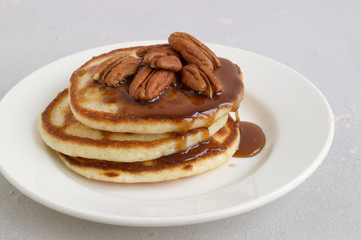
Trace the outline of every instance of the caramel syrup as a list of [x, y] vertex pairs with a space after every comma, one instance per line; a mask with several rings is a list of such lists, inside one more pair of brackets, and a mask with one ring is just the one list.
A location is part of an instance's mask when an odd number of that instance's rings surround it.
[[[192, 126], [194, 119], [201, 117], [205, 119], [209, 119], [209, 126], [213, 121], [212, 117], [219, 108], [230, 106], [234, 106], [237, 110], [239, 102], [243, 97], [243, 83], [239, 77], [239, 73], [235, 65], [229, 60], [220, 57], [222, 66], [213, 72], [223, 83], [223, 91], [214, 95], [213, 98], [209, 98], [186, 87], [181, 84], [180, 75], [178, 72], [173, 83], [156, 98], [150, 101], [135, 101], [128, 93], [128, 89], [133, 76], [129, 77], [123, 82], [115, 87], [110, 87], [100, 84], [96, 81], [89, 81], [89, 85], [85, 86], [83, 90], [96, 89], [100, 92], [100, 96], [104, 104], [114, 104], [117, 108], [116, 115], [107, 117], [107, 121], [112, 121], [116, 122], [123, 118], [135, 121], [142, 119], [150, 119], [179, 121], [185, 126], [184, 130], [190, 129], [187, 125]], [[78, 95], [82, 95], [81, 91]]]
[[244, 121], [240, 121], [239, 116], [237, 111], [236, 113], [236, 120], [240, 133], [240, 142], [238, 147], [237, 150], [233, 156], [238, 158], [251, 157], [257, 155], [263, 148], [265, 144], [266, 138], [265, 140], [265, 135], [260, 127], [256, 124], [249, 122]]

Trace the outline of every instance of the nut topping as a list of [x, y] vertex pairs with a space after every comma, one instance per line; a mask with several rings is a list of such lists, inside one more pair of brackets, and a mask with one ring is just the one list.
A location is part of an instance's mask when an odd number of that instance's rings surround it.
[[199, 67], [194, 64], [189, 64], [191, 65], [184, 66], [181, 72], [182, 78], [182, 83], [184, 84], [195, 91], [202, 92], [209, 97], [212, 98], [214, 92], [220, 92], [224, 89], [220, 81], [217, 76], [210, 71], [206, 67], [202, 66]]
[[94, 72], [92, 77], [96, 80], [104, 83], [109, 86], [115, 86], [121, 82], [127, 77], [133, 74], [137, 71], [141, 64], [140, 60], [134, 57], [127, 55], [117, 55], [110, 58], [98, 65]]
[[180, 54], [188, 63], [206, 67], [208, 70], [212, 71], [221, 66], [220, 62], [216, 55], [206, 46], [198, 40], [192, 36], [186, 33], [182, 32], [176, 32], [171, 34], [168, 40], [169, 43], [174, 50], [180, 53]]
[[146, 55], [145, 54], [151, 51], [155, 51], [152, 49], [157, 49], [165, 47], [168, 47], [169, 49], [170, 45], [168, 44], [160, 44], [156, 45], [144, 46], [137, 50], [136, 53], [137, 56], [142, 58]]
[[161, 48], [156, 48], [152, 49], [145, 54], [144, 57], [144, 63], [149, 64], [150, 67], [155, 68], [160, 68], [173, 71], [176, 72], [180, 71], [182, 68], [182, 64], [177, 55], [170, 47], [163, 47]]
[[243, 80], [243, 74], [240, 67], [236, 64], [235, 64], [240, 80], [244, 81]]
[[[179, 71], [182, 83], [193, 90], [212, 98], [213, 94], [222, 91], [223, 87], [221, 82], [213, 72], [215, 70], [221, 66], [221, 62], [211, 50], [194, 37], [184, 32], [175, 32], [169, 36], [168, 40], [169, 44], [162, 44], [139, 47], [138, 46], [134, 56], [127, 54], [118, 54], [106, 60], [93, 68], [92, 78], [109, 86], [115, 87], [125, 79], [134, 74], [134, 77], [129, 86], [128, 92], [130, 96], [137, 100], [151, 100], [157, 97], [172, 83], [174, 79], [178, 79]], [[238, 73], [240, 74], [240, 70], [237, 65]]]
[[171, 84], [175, 77], [175, 73], [169, 70], [151, 68], [151, 67], [147, 66], [139, 71], [131, 83], [129, 87], [129, 93], [134, 99], [139, 100], [150, 100], [156, 97]]

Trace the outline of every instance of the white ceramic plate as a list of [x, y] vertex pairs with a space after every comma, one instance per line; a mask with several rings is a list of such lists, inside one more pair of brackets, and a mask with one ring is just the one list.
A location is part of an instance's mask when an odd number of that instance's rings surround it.
[[214, 44], [207, 44], [219, 56], [228, 58], [239, 65], [244, 73], [245, 97], [239, 109], [241, 119], [254, 122], [262, 127], [266, 136], [266, 145], [260, 154], [252, 158], [234, 158], [219, 168], [198, 176], [164, 183], [146, 184], [116, 184], [91, 181], [79, 176], [66, 168], [53, 152], [43, 144], [37, 129], [39, 115], [57, 93], [67, 87], [69, 78], [73, 71], [93, 56], [116, 48], [159, 43], [159, 41], [146, 41], [111, 45], [85, 51], [63, 58], [40, 69], [19, 82], [0, 102], [0, 149], [1, 172], [12, 184], [29, 197], [55, 210], [80, 218], [105, 223], [136, 226], [166, 226], [199, 223], [224, 218], [245, 212], [265, 204], [287, 193], [307, 178], [320, 164], [326, 155], [332, 142], [334, 127], [332, 112], [326, 100], [317, 88], [304, 77], [293, 70], [277, 62], [262, 56], [242, 50]]

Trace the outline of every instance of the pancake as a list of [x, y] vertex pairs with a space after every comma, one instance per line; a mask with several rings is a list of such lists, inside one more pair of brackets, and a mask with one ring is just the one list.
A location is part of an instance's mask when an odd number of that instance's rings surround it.
[[142, 162], [130, 163], [115, 162], [77, 157], [72, 157], [59, 153], [60, 158], [62, 159], [65, 165], [77, 173], [87, 178], [97, 180], [111, 182], [136, 183], [143, 182], [158, 182], [172, 180], [196, 175], [217, 167], [227, 161], [236, 152], [239, 142], [239, 133], [237, 123], [229, 116], [226, 125], [213, 135], [209, 141], [201, 143], [183, 152], [170, 155], [156, 159]]
[[211, 126], [190, 130], [184, 133], [143, 134], [119, 133], [109, 132], [90, 128], [77, 121], [73, 115], [68, 102], [68, 90], [66, 89], [59, 93], [43, 112], [40, 119], [40, 134], [45, 143], [55, 150], [71, 156], [121, 162], [133, 162], [150, 160], [175, 153], [183, 151], [201, 142], [206, 141], [215, 133], [224, 126], [228, 118], [228, 114], [224, 115], [214, 122]]
[[135, 47], [123, 49], [118, 49], [93, 58], [74, 72], [70, 80], [69, 93], [69, 101], [71, 109], [76, 119], [85, 125], [93, 128], [113, 132], [127, 132], [145, 134], [155, 134], [169, 132], [185, 132], [191, 129], [203, 127], [209, 127], [215, 121], [231, 111], [236, 111], [244, 93], [241, 70], [228, 59], [220, 58], [221, 66], [212, 72], [220, 79], [223, 84], [223, 89], [222, 93], [216, 94], [211, 98], [207, 97], [192, 90], [181, 84], [179, 72], [175, 73], [175, 78], [170, 86], [165, 89], [154, 101], [137, 101], [128, 94], [128, 88], [135, 75], [127, 77], [125, 81], [115, 86], [110, 87], [93, 79], [95, 75], [102, 63], [113, 58], [118, 55], [126, 55], [141, 59], [136, 53], [152, 46], [148, 47]]

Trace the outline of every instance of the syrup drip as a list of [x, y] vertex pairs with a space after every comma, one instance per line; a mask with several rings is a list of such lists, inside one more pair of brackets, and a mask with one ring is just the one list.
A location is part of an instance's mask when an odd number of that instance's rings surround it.
[[257, 155], [263, 148], [265, 144], [266, 139], [264, 134], [261, 128], [256, 124], [249, 122], [244, 121], [240, 121], [239, 116], [237, 111], [236, 114], [236, 120], [240, 133], [240, 142], [237, 150], [233, 156], [234, 157], [240, 158], [251, 157]]

